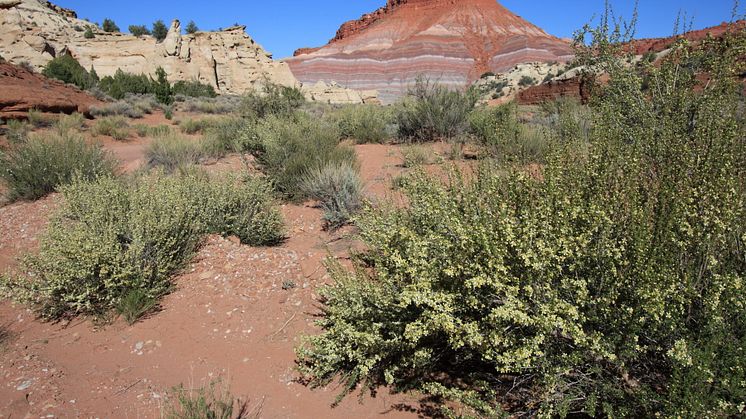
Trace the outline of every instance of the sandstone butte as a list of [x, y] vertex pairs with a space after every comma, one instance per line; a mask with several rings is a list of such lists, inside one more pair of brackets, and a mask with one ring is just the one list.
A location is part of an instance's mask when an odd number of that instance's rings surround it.
[[[94, 68], [100, 76], [112, 75], [119, 69], [132, 73], [154, 74], [156, 67], [164, 67], [171, 81], [186, 80], [197, 80], [212, 85], [221, 93], [241, 94], [266, 78], [273, 82], [285, 85], [296, 85], [297, 81], [286, 64], [277, 61], [247, 34], [244, 26], [236, 26], [215, 32], [199, 32], [192, 35], [181, 35], [181, 25], [175, 20], [165, 41], [158, 43], [151, 37], [141, 37], [120, 33], [105, 33], [93, 24], [78, 18], [75, 12], [57, 6], [45, 0], [0, 0], [0, 56], [13, 63], [27, 62], [38, 71], [54, 57], [69, 52], [87, 69]], [[90, 26], [95, 34], [94, 39], [85, 39], [84, 32]]]
[[534, 62], [564, 62], [572, 59], [572, 50], [568, 41], [556, 38], [511, 12], [494, 0], [388, 0], [386, 6], [357, 20], [344, 23], [335, 36], [325, 47], [299, 49], [293, 57], [286, 59], [294, 75], [303, 83], [330, 82], [334, 81], [345, 87], [360, 90], [378, 90], [380, 99], [385, 103], [390, 103], [405, 92], [419, 75], [452, 86], [465, 86], [487, 72], [503, 72], [521, 63]]

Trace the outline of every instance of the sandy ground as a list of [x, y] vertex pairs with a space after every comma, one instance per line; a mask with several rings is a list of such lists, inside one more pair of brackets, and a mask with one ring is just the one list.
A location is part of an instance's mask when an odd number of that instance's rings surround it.
[[[289, 239], [279, 248], [255, 248], [241, 245], [235, 240], [211, 236], [188, 269], [175, 279], [176, 290], [162, 301], [162, 310], [131, 327], [121, 320], [102, 326], [85, 319], [55, 324], [38, 321], [29, 309], [6, 302], [0, 302], [0, 322], [11, 334], [0, 349], [0, 418], [48, 417], [159, 418], [169, 390], [180, 384], [196, 389], [220, 377], [234, 395], [246, 401], [254, 416], [269, 418], [323, 418], [416, 417], [419, 404], [414, 396], [391, 395], [382, 390], [375, 398], [348, 397], [338, 408], [330, 407], [339, 388], [312, 390], [297, 382], [294, 351], [302, 335], [315, 333], [314, 318], [320, 312], [316, 288], [329, 280], [321, 262], [329, 253], [343, 259], [356, 244], [353, 227], [331, 234], [322, 230], [321, 211], [309, 205], [283, 205]], [[18, 267], [17, 258], [39, 246], [37, 240], [61, 198], [54, 195], [35, 202], [23, 202], [0, 207], [0, 273]], [[388, 145], [356, 145], [367, 193], [373, 199], [382, 199], [391, 193], [392, 179], [404, 172], [400, 147]], [[102, 137], [102, 144], [121, 161], [123, 170], [129, 172], [140, 167], [148, 140], [134, 138], [123, 143]], [[239, 157], [230, 157], [206, 166], [210, 170], [230, 171], [242, 168]], [[167, 122], [158, 114], [136, 122], [155, 125]], [[295, 283], [295, 289], [282, 289], [286, 283]]]

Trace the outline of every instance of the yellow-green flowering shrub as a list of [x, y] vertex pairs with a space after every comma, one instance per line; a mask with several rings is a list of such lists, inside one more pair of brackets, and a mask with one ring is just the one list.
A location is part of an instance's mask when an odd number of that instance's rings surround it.
[[54, 319], [84, 315], [102, 316], [111, 311], [128, 295], [137, 290], [142, 301], [152, 301], [164, 295], [172, 286], [171, 277], [183, 267], [197, 250], [205, 233], [236, 235], [244, 242], [255, 245], [269, 245], [277, 243], [282, 237], [282, 218], [274, 203], [269, 186], [260, 180], [248, 180], [242, 183], [231, 179], [212, 181], [207, 177], [193, 174], [176, 177], [165, 177], [156, 174], [138, 178], [132, 182], [106, 177], [90, 181], [80, 179], [61, 189], [65, 201], [40, 241], [40, 252], [24, 259], [24, 272], [28, 272], [28, 278], [16, 278], [3, 284], [17, 297], [31, 303], [43, 318]]
[[[415, 390], [436, 398], [456, 401], [456, 413], [487, 417], [506, 415], [551, 417], [578, 414], [594, 417], [736, 417], [743, 414], [746, 397], [746, 161], [745, 129], [736, 75], [743, 73], [744, 33], [720, 41], [709, 41], [694, 49], [683, 46], [674, 50], [660, 67], [647, 66], [642, 74], [607, 56], [597, 61], [612, 78], [594, 103], [587, 153], [577, 153], [573, 147], [560, 148], [548, 157], [540, 179], [485, 169], [467, 180], [455, 172], [444, 186], [421, 174], [403, 184], [407, 207], [368, 208], [356, 221], [369, 250], [358, 257], [352, 271], [330, 261], [333, 284], [321, 289], [325, 308], [319, 324], [323, 331], [298, 348], [299, 369], [314, 387], [342, 380], [341, 398], [357, 389], [373, 391], [384, 384], [398, 391]], [[709, 74], [707, 85], [697, 85], [696, 74]]]

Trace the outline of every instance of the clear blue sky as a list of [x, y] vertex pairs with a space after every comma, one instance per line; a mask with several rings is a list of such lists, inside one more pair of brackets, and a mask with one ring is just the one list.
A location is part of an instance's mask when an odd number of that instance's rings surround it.
[[[58, 5], [76, 10], [79, 16], [99, 23], [106, 17], [113, 18], [124, 32], [130, 24], [150, 24], [157, 19], [163, 19], [167, 24], [176, 17], [184, 23], [193, 20], [204, 30], [227, 27], [235, 23], [247, 25], [247, 32], [277, 58], [289, 56], [297, 48], [323, 45], [332, 37], [341, 23], [356, 18], [385, 4], [385, 0], [212, 0], [208, 1], [200, 0], [55, 0]], [[733, 4], [733, 0], [640, 0], [638, 37], [671, 36], [678, 11], [682, 10], [693, 18], [694, 28], [713, 26], [730, 19]], [[570, 37], [574, 31], [603, 10], [604, 0], [577, 0], [551, 1], [501, 0], [503, 5], [554, 35], [561, 37]], [[629, 17], [634, 0], [611, 0], [616, 12]], [[744, 14], [743, 3], [738, 13]]]

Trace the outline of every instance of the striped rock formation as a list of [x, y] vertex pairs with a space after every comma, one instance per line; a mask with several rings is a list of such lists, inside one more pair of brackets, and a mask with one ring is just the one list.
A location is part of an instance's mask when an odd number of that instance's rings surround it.
[[453, 86], [465, 86], [487, 72], [503, 72], [523, 62], [564, 62], [572, 58], [572, 51], [568, 42], [549, 35], [541, 29], [509, 11], [494, 0], [388, 0], [386, 6], [357, 20], [343, 24], [333, 39], [325, 47], [299, 49], [294, 57], [286, 59], [294, 75], [303, 83], [336, 82], [343, 86], [358, 90], [378, 90], [380, 100], [388, 104], [401, 96], [419, 75]]

